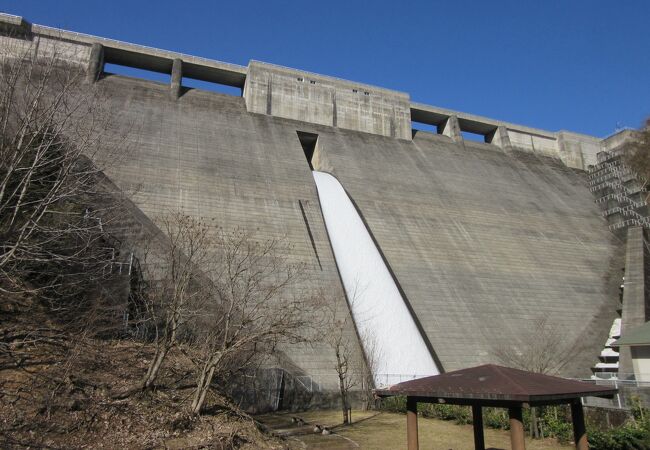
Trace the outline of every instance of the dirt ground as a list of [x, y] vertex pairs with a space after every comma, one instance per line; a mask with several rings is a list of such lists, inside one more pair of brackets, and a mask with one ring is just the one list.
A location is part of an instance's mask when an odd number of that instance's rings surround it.
[[157, 388], [149, 392], [140, 392], [123, 399], [115, 398], [114, 394], [135, 385], [141, 380], [153, 353], [152, 346], [127, 339], [99, 339], [71, 333], [51, 320], [43, 309], [32, 303], [17, 306], [0, 297], [0, 448], [37, 448], [60, 449], [104, 448], [111, 449], [195, 448], [218, 449], [234, 448], [249, 449], [281, 449], [287, 446], [285, 442], [260, 431], [256, 422], [214, 391], [210, 395], [205, 414], [195, 418], [186, 412], [193, 386], [187, 358], [175, 348], [170, 354]]
[[[340, 411], [312, 411], [297, 413], [279, 413], [255, 417], [278, 434], [286, 437], [294, 449], [348, 449], [359, 448], [372, 450], [377, 449], [406, 449], [406, 417], [402, 414], [352, 411], [353, 424], [345, 427], [341, 426]], [[472, 425], [457, 425], [451, 422], [419, 417], [418, 421], [420, 448], [425, 449], [460, 450], [474, 450]], [[486, 448], [503, 449], [510, 449], [510, 439], [508, 431], [485, 429], [485, 438]], [[526, 448], [530, 450], [566, 449], [574, 447], [560, 445], [555, 439], [534, 440], [526, 439]], [[314, 424], [331, 427], [333, 434], [326, 436], [313, 433]], [[292, 416], [305, 420], [305, 425], [299, 425], [292, 422]]]

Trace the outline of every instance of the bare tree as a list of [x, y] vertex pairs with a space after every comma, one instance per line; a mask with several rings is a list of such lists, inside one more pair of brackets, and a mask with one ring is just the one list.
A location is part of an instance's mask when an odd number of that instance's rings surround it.
[[565, 340], [564, 334], [558, 325], [551, 322], [544, 316], [531, 324], [529, 333], [519, 335], [519, 340], [508, 347], [500, 347], [493, 350], [494, 356], [503, 364], [509, 367], [545, 374], [557, 374], [571, 361], [574, 355], [578, 350]]
[[[37, 36], [32, 40], [5, 36], [3, 31], [0, 41], [0, 302], [5, 309], [0, 314], [0, 370], [23, 372], [18, 383], [1, 383], [0, 400], [18, 402], [27, 407], [38, 404], [48, 415], [62, 405], [58, 402], [70, 375], [78, 371], [80, 355], [87, 354], [89, 342], [99, 329], [108, 330], [116, 324], [119, 316], [103, 308], [115, 305], [111, 283], [118, 281], [115, 270], [121, 243], [107, 231], [123, 198], [106, 180], [104, 172], [111, 164], [118, 163], [128, 149], [124, 144], [128, 132], [115, 134], [112, 125], [116, 115], [98, 86], [84, 83], [84, 73], [80, 65], [69, 63], [54, 43], [39, 46]], [[44, 386], [48, 398], [37, 398]], [[8, 310], [21, 311], [15, 316], [3, 312]], [[30, 317], [24, 323], [17, 317]]]
[[241, 370], [251, 364], [257, 364], [264, 356], [273, 353], [280, 343], [296, 343], [306, 341], [308, 334], [308, 314], [313, 314], [317, 304], [314, 297], [296, 295], [295, 286], [303, 271], [302, 265], [286, 262], [287, 246], [283, 239], [257, 240], [254, 234], [238, 229], [233, 231], [220, 231], [214, 240], [219, 253], [208, 268], [210, 277], [213, 281], [212, 290], [203, 308], [198, 328], [197, 386], [190, 408], [193, 414], [200, 413], [213, 380], [227, 372]]
[[[346, 303], [332, 299], [325, 301], [325, 316], [322, 327], [325, 340], [335, 355], [335, 364], [333, 368], [337, 373], [341, 403], [342, 418], [344, 424], [350, 423], [350, 391], [364, 381], [363, 372], [365, 364], [355, 339], [350, 334], [350, 330], [354, 329], [351, 315], [347, 308], [340, 307]], [[354, 295], [350, 301], [354, 301]]]
[[[520, 335], [520, 340], [511, 347], [500, 347], [495, 349], [493, 353], [502, 364], [511, 367], [544, 374], [557, 374], [568, 364], [579, 350], [571, 345], [564, 337], [564, 333], [558, 325], [550, 323], [548, 319], [544, 317], [535, 321], [532, 325], [528, 334]], [[537, 410], [534, 406], [531, 410], [531, 436], [538, 438], [540, 436]]]
[[363, 396], [363, 410], [372, 409], [375, 401], [375, 397], [373, 391], [375, 387], [375, 377], [379, 368], [379, 362], [382, 356], [382, 351], [375, 334], [372, 330], [367, 328], [362, 334], [360, 340], [363, 344], [363, 352], [358, 352], [357, 372], [359, 373], [360, 389]]
[[625, 163], [647, 184], [650, 180], [650, 117], [645, 122], [628, 147], [625, 157]]
[[[99, 181], [107, 161], [118, 161], [124, 148], [112, 138], [115, 145], [104, 145], [114, 114], [106, 106], [103, 95], [95, 86], [83, 83], [83, 70], [66, 62], [54, 45], [39, 54], [34, 43], [20, 39], [13, 40], [4, 36], [0, 50], [0, 274], [4, 281], [0, 289], [34, 291], [87, 285], [88, 281], [99, 280], [114, 256], [104, 226], [118, 197], [103, 189]], [[59, 289], [54, 297], [60, 297], [65, 293]]]
[[171, 349], [176, 345], [179, 331], [184, 323], [191, 319], [212, 289], [211, 282], [201, 272], [210, 261], [210, 226], [206, 221], [179, 212], [175, 212], [160, 217], [159, 222], [164, 236], [153, 236], [148, 244], [143, 266], [145, 267], [147, 286], [142, 292], [142, 302], [146, 308], [146, 319], [153, 330], [155, 351], [142, 382], [141, 389], [148, 389], [154, 385], [164, 361]]

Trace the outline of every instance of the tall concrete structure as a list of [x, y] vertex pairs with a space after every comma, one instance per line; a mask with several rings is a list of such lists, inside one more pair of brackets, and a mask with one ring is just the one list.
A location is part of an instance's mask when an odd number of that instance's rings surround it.
[[[120, 115], [115, 133], [132, 126], [132, 156], [106, 176], [125, 191], [137, 184], [140, 189], [131, 200], [153, 223], [161, 212], [178, 209], [197, 216], [215, 218], [221, 226], [256, 229], [261, 237], [287, 236], [294, 248], [287, 258], [308, 264], [307, 288], [343, 292], [310, 169], [334, 174], [352, 199], [379, 249], [442, 372], [495, 361], [497, 350], [521, 345], [535, 322], [545, 319], [564, 336], [574, 354], [564, 373], [584, 377], [597, 359], [617, 311], [621, 268], [625, 265], [625, 239], [612, 233], [588, 187], [586, 170], [597, 163], [597, 153], [622, 145], [615, 139], [604, 140], [567, 131], [551, 132], [413, 102], [408, 94], [254, 61], [246, 67], [31, 24], [15, 16], [0, 16], [3, 31], [0, 45], [28, 46], [38, 42], [38, 52], [58, 51], [67, 62], [87, 70], [87, 81], [99, 83]], [[336, 385], [331, 353], [324, 347], [304, 347], [287, 351], [287, 366], [329, 389]], [[109, 74], [104, 70], [107, 63], [171, 74], [169, 84]], [[183, 87], [184, 77], [242, 88], [242, 96], [233, 96]], [[437, 133], [412, 130], [415, 122], [435, 126]], [[484, 136], [483, 143], [463, 139], [463, 131]]]

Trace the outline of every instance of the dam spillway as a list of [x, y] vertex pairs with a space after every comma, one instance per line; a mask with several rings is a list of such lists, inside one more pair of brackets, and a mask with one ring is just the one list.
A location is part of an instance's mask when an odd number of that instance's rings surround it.
[[347, 296], [352, 316], [359, 334], [362, 346], [367, 350], [371, 348], [374, 354], [375, 380], [377, 385], [401, 382], [404, 376], [413, 378], [440, 374], [439, 370], [392, 276], [366, 227], [349, 197], [337, 179], [328, 173], [314, 171], [313, 175], [318, 191], [321, 207], [337, 264]]

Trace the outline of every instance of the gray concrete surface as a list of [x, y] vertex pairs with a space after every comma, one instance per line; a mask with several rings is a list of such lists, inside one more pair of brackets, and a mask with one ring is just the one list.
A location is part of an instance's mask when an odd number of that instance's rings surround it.
[[[309, 287], [341, 289], [309, 167], [296, 134], [297, 130], [318, 134], [320, 168], [335, 174], [358, 206], [409, 301], [445, 371], [494, 360], [494, 350], [518, 342], [538, 318], [548, 317], [582, 350], [573, 361], [571, 373], [582, 376], [597, 357], [615, 314], [617, 300], [616, 279], [609, 281], [610, 267], [622, 268], [623, 262], [613, 263], [619, 242], [609, 231], [586, 186], [585, 175], [567, 168], [558, 160], [520, 151], [505, 152], [495, 145], [453, 141], [448, 137], [419, 132], [411, 142], [246, 112], [244, 99], [191, 89], [176, 101], [169, 100], [167, 85], [109, 75], [98, 83], [110, 92], [113, 107], [122, 112], [118, 129], [137, 123], [132, 156], [109, 176], [126, 190], [140, 186], [134, 201], [150, 218], [178, 207], [193, 215], [215, 218], [222, 226], [258, 229], [262, 236], [287, 236], [295, 248], [288, 258], [310, 264]], [[292, 361], [310, 375], [334, 382], [331, 360], [324, 348], [291, 350]], [[315, 244], [313, 248], [299, 202], [303, 205]]]
[[[558, 134], [429, 107], [416, 106], [447, 122], [457, 117], [456, 138], [461, 130], [491, 135], [501, 126], [499, 142], [484, 144], [420, 131], [411, 139], [410, 121], [415, 108], [405, 94], [251, 61], [248, 68], [32, 25], [31, 37], [40, 41], [39, 52], [60, 51], [64, 61], [88, 68], [93, 42], [103, 44], [105, 61], [171, 73], [174, 59], [181, 59], [183, 75], [244, 87], [244, 99], [190, 88], [177, 99], [170, 97], [170, 85], [112, 75], [99, 78], [98, 85], [109, 94], [110, 106], [121, 113], [114, 127], [115, 140], [126, 130], [131, 130], [129, 157], [107, 175], [125, 191], [136, 191], [131, 200], [149, 219], [178, 208], [189, 214], [215, 219], [222, 227], [256, 230], [260, 237], [285, 237], [294, 245], [286, 259], [307, 264], [310, 272], [302, 288], [338, 293], [339, 307], [346, 308], [310, 169], [295, 131], [318, 134], [318, 169], [334, 173], [356, 203], [445, 371], [493, 361], [496, 349], [512, 347], [524, 339], [537, 319], [546, 318], [558, 326], [576, 353], [565, 373], [584, 376], [598, 355], [616, 313], [621, 242], [610, 233], [586, 185], [585, 173], [570, 169], [589, 163], [591, 152], [603, 146], [599, 139], [566, 133], [559, 145]], [[332, 356], [323, 345], [289, 349], [291, 363], [329, 388], [336, 385]], [[1, 36], [0, 45], [31, 45], [27, 41]]]
[[[622, 313], [621, 337], [626, 332], [644, 324], [650, 314], [650, 309], [648, 303], [650, 299], [650, 286], [647, 279], [650, 266], [646, 237], [643, 228], [637, 227], [627, 228], [626, 258]], [[619, 347], [619, 373], [628, 375], [634, 373], [630, 346]]]
[[326, 160], [330, 170], [341, 182], [358, 206], [401, 285], [440, 360], [447, 371], [495, 360], [495, 350], [510, 348], [526, 337], [535, 321], [546, 318], [562, 332], [572, 348], [579, 350], [566, 372], [583, 376], [598, 354], [616, 313], [617, 280], [609, 275], [624, 265], [616, 251], [620, 243], [607, 229], [607, 225], [587, 188], [585, 175], [566, 168], [559, 160], [520, 151], [505, 152], [495, 145], [466, 142], [459, 144], [444, 136], [418, 132], [411, 144], [369, 135], [322, 133], [321, 160]]

